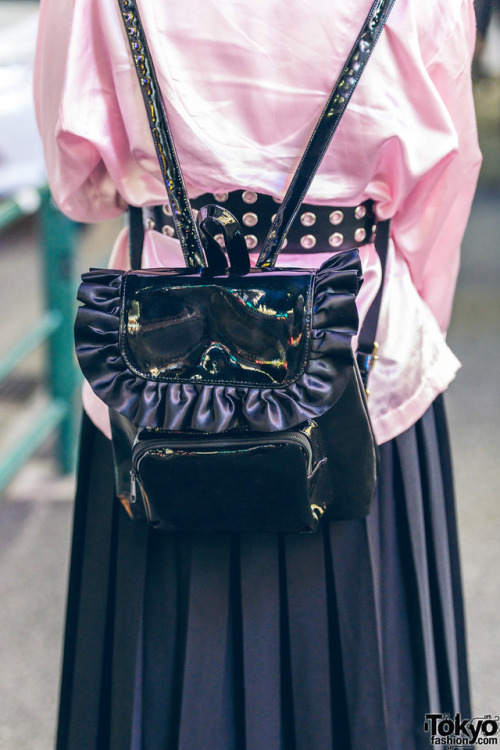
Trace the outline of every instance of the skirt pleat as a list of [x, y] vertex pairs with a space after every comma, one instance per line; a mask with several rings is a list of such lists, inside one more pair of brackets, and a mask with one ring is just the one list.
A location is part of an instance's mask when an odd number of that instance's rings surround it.
[[402, 436], [396, 443], [402, 482], [401, 500], [404, 505], [405, 517], [403, 521], [406, 527], [409, 543], [406, 553], [400, 552], [400, 562], [404, 567], [403, 572], [407, 580], [414, 580], [416, 600], [409, 605], [411, 617], [410, 630], [415, 636], [415, 655], [416, 665], [420, 661], [419, 674], [422, 679], [420, 684], [422, 704], [430, 707], [430, 711], [437, 711], [440, 703], [436, 657], [436, 645], [434, 639], [434, 616], [430, 594], [429, 564], [430, 565], [428, 526], [422, 491], [422, 474], [426, 469], [425, 465], [420, 466], [419, 461], [416, 430]]
[[442, 475], [434, 414], [428, 413], [416, 429], [417, 434], [421, 464], [427, 468], [422, 472], [423, 501], [426, 518], [426, 527], [429, 575], [429, 594], [433, 615], [433, 635], [437, 659], [436, 664], [440, 707], [451, 709], [460, 702], [459, 678], [457, 669], [460, 656], [457, 652], [457, 640], [450, 554], [450, 544]]
[[289, 633], [291, 684], [293, 700], [293, 715], [295, 727], [295, 739], [297, 747], [332, 747], [332, 725], [324, 718], [331, 712], [330, 671], [328, 652], [328, 611], [326, 586], [324, 574], [325, 564], [323, 537], [318, 534], [304, 538], [290, 535], [284, 538], [288, 611], [286, 621]]
[[85, 417], [83, 421], [81, 443], [84, 448], [80, 455], [78, 484], [75, 502], [66, 621], [61, 682], [57, 748], [104, 748], [109, 741], [111, 670], [113, 643], [111, 625], [113, 620], [114, 598], [114, 563], [117, 537], [116, 524], [119, 509], [114, 498], [114, 476], [110, 469], [110, 445]]
[[184, 665], [185, 641], [185, 629], [187, 621], [186, 593], [188, 592], [189, 572], [186, 565], [186, 554], [180, 539], [170, 538], [167, 544], [157, 545], [153, 543], [149, 544], [147, 565], [148, 573], [145, 591], [145, 600], [149, 603], [144, 609], [143, 642], [149, 644], [144, 650], [143, 669], [148, 678], [143, 686], [142, 717], [142, 729], [145, 747], [151, 747], [155, 741], [159, 748], [178, 746], [178, 722]]
[[[381, 683], [383, 691], [386, 722], [390, 727], [387, 738], [387, 750], [398, 750], [407, 745], [409, 728], [413, 726], [413, 714], [422, 703], [417, 700], [419, 686], [415, 673], [423, 664], [423, 645], [419, 630], [414, 627], [419, 616], [415, 574], [411, 562], [408, 526], [403, 503], [403, 487], [394, 443], [381, 446], [381, 466], [377, 499], [368, 521], [369, 548], [374, 582], [378, 645], [381, 662]], [[379, 502], [383, 498], [397, 498], [396, 502]], [[423, 705], [427, 700], [427, 692], [422, 697]]]
[[171, 534], [153, 531], [129, 521], [112, 497], [112, 464], [108, 442], [85, 420], [70, 583], [58, 750], [367, 750], [422, 750], [430, 745], [423, 727], [426, 713], [440, 711], [470, 716], [461, 587], [448, 442], [441, 400], [437, 401], [414, 427], [381, 447], [381, 472], [373, 511], [367, 519], [330, 523], [313, 535], [240, 534]]
[[[275, 536], [263, 534], [259, 535], [242, 535], [240, 551], [241, 585], [242, 638], [243, 646], [244, 716], [247, 745], [260, 750], [271, 748], [281, 748], [281, 714], [282, 698], [281, 694], [280, 577], [278, 544]], [[255, 680], [255, 674], [266, 675], [265, 679]], [[261, 607], [262, 600], [266, 600], [266, 607]]]
[[117, 535], [116, 554], [114, 562], [114, 592], [113, 609], [109, 614], [109, 630], [112, 634], [112, 644], [110, 648], [112, 654], [111, 669], [110, 710], [110, 747], [131, 746], [130, 738], [137, 734], [137, 726], [142, 710], [142, 700], [139, 704], [137, 698], [142, 694], [142, 676], [143, 672], [140, 668], [143, 658], [142, 646], [143, 616], [142, 606], [138, 605], [143, 599], [146, 569], [148, 530], [143, 525], [130, 523], [128, 517], [123, 513], [119, 513], [116, 523], [117, 527]]
[[381, 664], [378, 639], [374, 590], [366, 525], [364, 520], [335, 522], [329, 525], [328, 541], [330, 549], [334, 589], [331, 599], [336, 601], [338, 624], [339, 649], [341, 654], [350, 742], [347, 747], [358, 748], [369, 747], [373, 750], [387, 750], [386, 722]]
[[[232, 701], [232, 649], [229, 598], [230, 584], [230, 547], [227, 535], [205, 536], [192, 539], [187, 631], [180, 717], [179, 747], [234, 748], [234, 725]], [[192, 717], [198, 715], [205, 717], [203, 722], [192, 721]]]

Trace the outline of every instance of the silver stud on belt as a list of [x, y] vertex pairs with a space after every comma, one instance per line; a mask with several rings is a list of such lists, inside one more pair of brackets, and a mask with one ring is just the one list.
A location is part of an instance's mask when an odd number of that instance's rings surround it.
[[300, 218], [300, 220], [303, 226], [308, 227], [312, 226], [315, 224], [316, 220], [316, 215], [312, 212], [308, 211], [308, 212], [303, 213]]
[[344, 240], [344, 238], [343, 234], [337, 232], [329, 236], [328, 240], [329, 244], [333, 247], [339, 247], [343, 244]]
[[344, 213], [340, 210], [336, 210], [332, 212], [331, 212], [329, 216], [329, 220], [331, 224], [335, 225], [339, 225], [343, 221], [344, 217]]
[[255, 226], [258, 222], [258, 218], [257, 214], [251, 212], [247, 212], [242, 216], [242, 220], [245, 226], [251, 227]]
[[300, 245], [305, 249], [312, 249], [316, 244], [316, 238], [315, 236], [311, 234], [307, 234], [307, 235], [302, 236], [300, 240]]
[[246, 235], [245, 238], [246, 244], [248, 249], [253, 249], [257, 246], [258, 242], [257, 236], [253, 235]]
[[242, 194], [242, 198], [244, 202], [248, 204], [252, 204], [256, 202], [258, 198], [258, 194], [252, 191], [244, 191]]

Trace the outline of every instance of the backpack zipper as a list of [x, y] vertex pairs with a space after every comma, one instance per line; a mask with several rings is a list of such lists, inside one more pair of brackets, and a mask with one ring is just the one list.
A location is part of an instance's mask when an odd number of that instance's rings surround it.
[[[310, 477], [312, 470], [312, 449], [309, 439], [305, 436], [298, 432], [285, 434], [281, 433], [269, 433], [269, 437], [259, 436], [252, 437], [226, 436], [226, 445], [224, 450], [228, 452], [233, 448], [257, 447], [263, 445], [269, 445], [273, 442], [282, 443], [290, 443], [298, 445], [304, 450], [307, 458], [307, 473]], [[183, 450], [192, 449], [195, 442], [199, 442], [199, 438], [194, 435], [192, 440], [179, 440], [173, 448], [172, 440], [152, 439], [136, 445], [132, 453], [132, 463], [135, 471], [139, 471], [140, 463], [145, 454], [154, 450], [167, 450], [173, 453], [177, 450]], [[205, 448], [220, 448], [220, 440], [207, 438], [203, 442], [203, 446], [195, 446], [201, 448], [199, 452], [203, 452]]]

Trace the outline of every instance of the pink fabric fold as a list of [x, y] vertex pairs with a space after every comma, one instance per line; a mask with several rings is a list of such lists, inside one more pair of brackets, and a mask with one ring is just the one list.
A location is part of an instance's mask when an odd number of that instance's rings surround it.
[[[308, 203], [355, 206], [367, 198], [374, 199], [379, 218], [393, 217], [387, 281], [379, 330], [380, 356], [371, 378], [369, 406], [378, 442], [385, 442], [415, 422], [454, 376], [459, 364], [447, 347], [444, 335], [450, 319], [460, 249], [480, 165], [470, 79], [470, 64], [475, 32], [472, 0], [399, 0], [307, 197]], [[150, 0], [140, 0], [141, 14], [150, 43], [179, 156], [190, 194], [246, 188], [278, 196], [282, 195], [319, 114], [371, 4], [370, 0], [311, 2], [275, 0], [251, 4], [192, 0], [166, 5]], [[117, 215], [127, 206], [164, 203], [165, 194], [116, 3], [91, 0], [42, 0], [35, 75], [35, 100], [51, 187], [58, 206], [76, 220], [93, 221]], [[144, 265], [183, 265], [175, 241], [147, 233]], [[381, 277], [373, 246], [362, 251], [366, 282], [359, 296], [360, 318], [365, 314]], [[282, 264], [319, 266], [330, 250], [327, 244], [317, 256], [283, 258]], [[120, 236], [111, 265], [124, 267], [126, 235]], [[91, 415], [102, 425], [95, 406], [89, 406]]]

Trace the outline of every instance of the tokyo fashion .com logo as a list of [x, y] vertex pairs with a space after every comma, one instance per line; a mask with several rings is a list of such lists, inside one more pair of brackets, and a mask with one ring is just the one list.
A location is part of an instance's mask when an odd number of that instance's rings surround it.
[[500, 731], [500, 717], [488, 715], [471, 719], [463, 719], [458, 712], [453, 718], [449, 714], [435, 713], [425, 715], [424, 731], [430, 734], [430, 744], [455, 750], [455, 748], [469, 748], [473, 746], [497, 746], [499, 741], [497, 736]]

